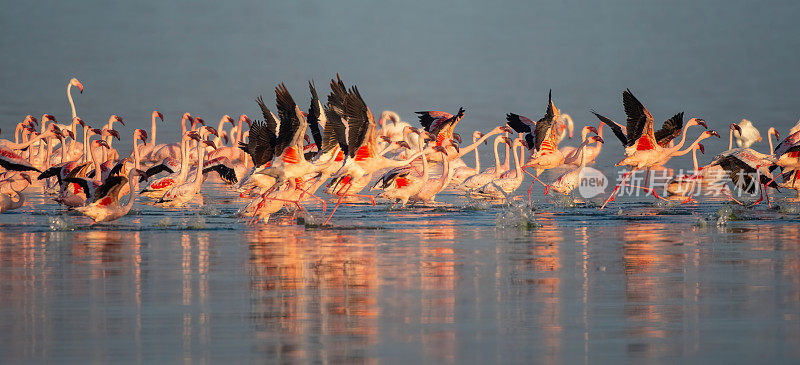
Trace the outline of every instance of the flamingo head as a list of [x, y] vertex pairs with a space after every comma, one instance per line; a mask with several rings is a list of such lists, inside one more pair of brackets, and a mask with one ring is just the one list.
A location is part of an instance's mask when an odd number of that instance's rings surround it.
[[699, 125], [706, 129], [708, 128], [705, 120], [698, 118], [691, 118], [687, 123], [687, 125]]
[[396, 142], [398, 146], [408, 149], [411, 149], [410, 145], [405, 141], [398, 141]]
[[183, 114], [182, 117], [181, 121], [182, 121], [186, 120], [190, 122], [193, 122], [194, 118], [192, 117], [190, 113], [187, 112]]
[[210, 147], [215, 150], [217, 149], [216, 145], [215, 144], [212, 140], [206, 140], [202, 141], [206, 146]]
[[770, 134], [774, 134], [776, 138], [776, 139], [780, 140], [780, 135], [778, 131], [773, 127], [770, 127], [768, 130], [768, 137]]
[[164, 119], [163, 114], [155, 110], [152, 113], [151, 119], [152, 117], [153, 121], [155, 118], [160, 118], [164, 123]]
[[705, 148], [703, 144], [699, 143], [698, 144], [698, 150], [700, 150], [701, 154], [705, 154]]
[[49, 125], [47, 130], [50, 131], [51, 131], [56, 135], [60, 135], [62, 134], [62, 130], [54, 123]]
[[229, 142], [230, 140], [227, 132], [225, 131], [221, 131], [220, 133], [220, 137], [224, 144], [230, 143]]
[[18, 175], [28, 182], [28, 184], [31, 184], [32, 182], [30, 175], [26, 173], [23, 172]]
[[84, 121], [82, 119], [78, 117], [74, 117], [73, 119], [73, 123], [77, 123], [82, 126], [80, 127], [85, 127], [86, 125]]
[[104, 132], [102, 130], [95, 128], [89, 128], [88, 133], [89, 136], [94, 135], [100, 135]]
[[510, 127], [506, 125], [505, 125], [495, 128], [499, 131], [498, 133], [502, 132], [509, 133], [514, 133], [514, 130]]
[[602, 138], [602, 137], [596, 135], [588, 138], [588, 139], [590, 142], [591, 143], [595, 143], [597, 142], [604, 143], [604, 141]]
[[36, 118], [31, 115], [27, 115], [23, 123], [27, 122], [29, 123], [38, 125], [38, 121], [37, 118]]
[[304, 134], [303, 139], [305, 142], [306, 143], [311, 143], [311, 140], [309, 136]]
[[248, 127], [251, 127], [252, 123], [252, 122], [249, 117], [244, 114], [243, 114], [239, 117], [239, 121], [247, 123]]
[[110, 148], [110, 147], [106, 141], [102, 139], [100, 139], [92, 141], [93, 148], [100, 147]]
[[458, 153], [460, 153], [460, 149], [459, 146], [454, 139], [451, 139], [450, 142], [449, 146], [453, 147], [456, 151]]
[[193, 140], [200, 141], [201, 137], [200, 136], [196, 131], [190, 131], [187, 131], [186, 136], [187, 137]]
[[134, 132], [134, 136], [137, 137], [146, 143], [147, 141], [148, 136], [146, 131], [141, 129], [136, 129]]
[[717, 138], [721, 138], [720, 137], [719, 133], [714, 130], [710, 130], [708, 131], [704, 131], [703, 134], [706, 138], [713, 136], [716, 136]]
[[419, 135], [420, 133], [419, 129], [415, 127], [411, 126], [406, 126], [404, 129], [404, 133], [406, 132], [406, 128], [410, 133], [414, 133]]
[[[218, 131], [214, 128], [213, 127], [204, 125], [201, 129], [205, 131], [205, 132], [218, 137], [219, 136]], [[197, 118], [198, 120], [202, 120], [203, 119]]]
[[739, 125], [735, 123], [731, 123], [730, 128], [730, 130], [734, 131], [740, 134], [741, 134], [742, 130], [740, 126]]
[[206, 125], [205, 120], [199, 117], [194, 117], [192, 121], [193, 126], [196, 124], [200, 124], [204, 126]]
[[443, 154], [445, 154], [447, 153], [445, 148], [441, 146], [435, 146], [434, 145], [433, 150], [439, 152]]
[[222, 118], [222, 123], [225, 124], [223, 123], [227, 122], [231, 124], [234, 125], [234, 120], [228, 115], [224, 115]]
[[75, 140], [75, 135], [71, 130], [67, 129], [63, 130], [62, 131], [62, 136], [64, 137], [68, 137], [72, 139], [73, 140]]
[[83, 93], [83, 90], [84, 88], [82, 84], [78, 79], [74, 78], [73, 77], [70, 81], [70, 85], [78, 88], [81, 94]]
[[383, 135], [378, 137], [383, 141], [387, 143], [392, 143], [391, 138], [390, 138], [387, 136]]
[[109, 124], [112, 122], [118, 122], [123, 125], [125, 125], [124, 121], [121, 117], [114, 115], [112, 115], [109, 119]]
[[457, 141], [459, 144], [462, 143], [462, 139], [460, 134], [456, 133], [453, 133], [453, 139]]
[[49, 114], [43, 114], [42, 119], [42, 121], [43, 123], [48, 121], [55, 122], [56, 120], [54, 116]]
[[120, 140], [120, 135], [116, 130], [112, 129], [105, 129], [101, 132], [103, 136], [111, 136], [117, 139], [118, 140]]
[[587, 126], [583, 128], [595, 134], [599, 134], [598, 129], [592, 126]]

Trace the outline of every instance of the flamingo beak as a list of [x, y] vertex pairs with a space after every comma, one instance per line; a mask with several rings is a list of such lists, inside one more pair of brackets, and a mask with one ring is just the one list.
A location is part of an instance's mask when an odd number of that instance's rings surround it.
[[401, 147], [408, 149], [412, 149], [411, 148], [406, 141], [398, 141], [397, 144]]
[[211, 147], [216, 150], [217, 148], [214, 142], [210, 140], [207, 140], [203, 142], [208, 146]]
[[71, 79], [71, 81], [72, 85], [77, 87], [82, 95], [84, 88], [81, 82], [75, 78]]
[[308, 135], [304, 135], [304, 137], [303, 138], [306, 143], [310, 143], [311, 141], [310, 137]]
[[703, 144], [698, 144], [698, 148], [702, 154], [705, 154], [705, 148]]
[[462, 139], [460, 134], [458, 133], [453, 133], [453, 136], [454, 138], [459, 144], [462, 143]]
[[438, 152], [445, 154], [446, 154], [446, 151], [444, 147], [440, 146], [434, 146], [433, 149]]
[[597, 142], [604, 143], [604, 141], [602, 137], [598, 136], [594, 136], [595, 141]]
[[105, 131], [112, 136], [118, 140], [120, 140], [120, 135], [116, 130], [110, 129]]
[[226, 144], [230, 142], [229, 138], [227, 134], [223, 134], [223, 136], [221, 138], [224, 144]]
[[198, 123], [204, 126], [206, 125], [205, 121], [201, 118], [198, 117], [194, 118], [193, 123]]
[[20, 173], [20, 176], [24, 179], [30, 184], [32, 184], [32, 181], [30, 175], [26, 173]]
[[163, 115], [163, 114], [157, 111], [153, 111], [152, 116], [153, 120], [154, 119], [157, 117], [161, 119], [163, 123], [164, 120]]
[[67, 133], [71, 139], [75, 140], [75, 134], [70, 130], [66, 130]]
[[240, 120], [241, 120], [248, 124], [248, 127], [251, 127], [252, 123], [252, 121], [244, 114], [242, 114], [239, 119]]
[[198, 141], [200, 141], [200, 136], [197, 132], [193, 131], [191, 131], [186, 134], [192, 139]]
[[706, 122], [702, 119], [696, 118], [698, 124], [706, 129], [708, 129]]
[[214, 128], [209, 126], [205, 126], [205, 127], [209, 133], [211, 133], [213, 135], [218, 137], [218, 131]]
[[721, 138], [719, 134], [719, 133], [714, 130], [710, 130], [712, 131], [709, 131], [709, 133], [711, 136], [715, 136], [719, 138]]
[[387, 143], [391, 143], [391, 139], [387, 136], [380, 136], [379, 138], [385, 142]]
[[594, 134], [599, 134], [597, 129], [595, 127], [591, 126], [587, 126], [587, 129], [591, 132], [596, 133]]
[[148, 138], [146, 131], [142, 130], [140, 130], [140, 139], [144, 142], [146, 142]]
[[106, 141], [101, 139], [102, 140], [96, 140], [99, 146], [104, 146], [102, 147], [110, 148], [110, 147]]
[[454, 143], [456, 141], [452, 140], [451, 141], [451, 146], [455, 149], [457, 153], [460, 153], [460, 149], [458, 144]]
[[500, 127], [500, 130], [507, 133], [512, 133], [514, 132], [513, 129], [506, 125]]
[[120, 123], [124, 126], [125, 124], [123, 118], [119, 117], [113, 114], [111, 118], [115, 121]]
[[742, 133], [741, 127], [737, 124], [736, 123], [732, 123], [730, 126], [730, 128], [736, 131], [740, 134]]

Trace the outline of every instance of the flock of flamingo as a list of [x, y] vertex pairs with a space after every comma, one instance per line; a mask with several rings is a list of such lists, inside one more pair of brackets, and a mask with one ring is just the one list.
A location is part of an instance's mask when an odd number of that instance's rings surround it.
[[[14, 140], [0, 139], [0, 165], [4, 170], [0, 182], [0, 213], [21, 207], [25, 202], [23, 190], [38, 183], [54, 200], [93, 219], [93, 223], [113, 221], [129, 213], [139, 194], [156, 206], [177, 207], [202, 202], [201, 187], [209, 174], [215, 174], [244, 198], [252, 199], [238, 213], [250, 223], [268, 222], [271, 215], [282, 209], [297, 213], [305, 202], [320, 203], [329, 221], [342, 203], [366, 198], [373, 206], [377, 197], [402, 205], [434, 202], [437, 194], [449, 187], [477, 199], [508, 199], [520, 187], [527, 173], [533, 177], [527, 196], [537, 182], [544, 186], [544, 193], [571, 194], [580, 185], [582, 168], [595, 162], [603, 147], [603, 126], [607, 126], [624, 146], [625, 158], [615, 165], [629, 168], [600, 209], [613, 201], [623, 186], [641, 189], [658, 199], [683, 199], [683, 203], [693, 201], [689, 193], [698, 187], [728, 177], [735, 187], [760, 196], [751, 206], [765, 199], [771, 205], [767, 187], [800, 190], [800, 121], [776, 147], [771, 137], [781, 138], [773, 127], [768, 130], [769, 151], [761, 154], [750, 146], [763, 139], [758, 131], [747, 119], [730, 125], [729, 146], [705, 166], [698, 166], [696, 151], [706, 152], [701, 140], [720, 134], [707, 128], [706, 121], [694, 117], [684, 123], [683, 113], [676, 114], [655, 131], [653, 116], [628, 89], [621, 94], [627, 122], [623, 125], [592, 111], [600, 121], [598, 127], [582, 127], [580, 145], [559, 147], [562, 140], [573, 137], [573, 120], [566, 114], [560, 113], [550, 94], [544, 116], [536, 121], [518, 114], [507, 113], [507, 122], [486, 132], [474, 131], [471, 144], [464, 145], [455, 128], [466, 113], [461, 107], [455, 115], [440, 111], [417, 112], [422, 129], [411, 126], [390, 110], [382, 112], [377, 122], [356, 86], [347, 87], [338, 75], [330, 83], [330, 91], [325, 102], [320, 99], [314, 84], [309, 82], [311, 101], [308, 112], [302, 111], [283, 84], [275, 87], [275, 115], [260, 96], [256, 100], [261, 110], [261, 119], [222, 117], [217, 128], [206, 125], [204, 119], [185, 113], [181, 118], [181, 141], [157, 144], [157, 119], [165, 120], [159, 111], [152, 112], [150, 133], [141, 128], [133, 130], [133, 150], [128, 154], [113, 147], [114, 139], [121, 139], [113, 124], [125, 122], [114, 114], [102, 128], [91, 127], [78, 116], [71, 92], [73, 86], [83, 93], [83, 84], [73, 77], [66, 88], [72, 115], [71, 124], [60, 124], [53, 115], [45, 114], [39, 120], [29, 115], [15, 127]], [[628, 180], [635, 171], [661, 169], [669, 158], [693, 153], [693, 174], [672, 177], [667, 186], [668, 197], [661, 197], [652, 187], [632, 185]], [[482, 169], [478, 150], [493, 135], [494, 166]], [[566, 170], [550, 184], [539, 178], [548, 169]], [[686, 148], [688, 130], [696, 125], [704, 129]], [[474, 167], [468, 166], [461, 158], [474, 151]], [[381, 192], [374, 196], [363, 192], [368, 187]], [[505, 147], [505, 160], [500, 162], [499, 146]], [[327, 199], [336, 203], [328, 215]], [[328, 199], [316, 195], [323, 186]], [[741, 204], [745, 204], [734, 198], [727, 189], [727, 197]], [[124, 206], [120, 199], [129, 196]]]

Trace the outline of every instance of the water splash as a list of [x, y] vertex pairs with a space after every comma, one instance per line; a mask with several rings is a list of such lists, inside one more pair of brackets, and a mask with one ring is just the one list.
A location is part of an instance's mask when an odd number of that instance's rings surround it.
[[157, 222], [155, 226], [159, 228], [164, 229], [169, 228], [171, 224], [171, 218], [169, 217], [164, 217]]
[[207, 228], [205, 218], [201, 216], [198, 214], [190, 221], [186, 227], [186, 229], [190, 229], [195, 230], [199, 229], [203, 229]]
[[49, 226], [50, 231], [73, 231], [77, 228], [73, 220], [70, 216], [64, 215], [57, 216], [48, 218]]
[[529, 205], [525, 203], [509, 203], [501, 212], [496, 215], [495, 222], [498, 229], [502, 229], [515, 228], [521, 230], [532, 230], [538, 228], [540, 225], [535, 220], [535, 216], [533, 211]]

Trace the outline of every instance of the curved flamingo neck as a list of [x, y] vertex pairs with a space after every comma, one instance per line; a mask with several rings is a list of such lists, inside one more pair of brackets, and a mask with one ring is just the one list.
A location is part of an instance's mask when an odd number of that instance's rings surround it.
[[693, 165], [694, 171], [692, 172], [696, 174], [698, 172], [698, 168], [697, 153], [696, 153], [699, 146], [694, 146], [694, 147], [692, 151], [693, 161]]
[[[474, 154], [475, 154], [475, 166], [474, 170], [477, 172], [480, 172], [480, 166], [479, 151], [476, 147]], [[473, 142], [474, 144], [477, 140], [477, 139], [474, 135], [473, 137]]]
[[77, 116], [76, 111], [75, 105], [73, 99], [71, 95], [71, 91], [72, 83], [70, 82], [67, 87], [67, 94], [69, 103], [70, 103], [72, 118], [74, 118]]
[[[524, 178], [524, 176], [522, 170], [522, 165], [523, 165], [517, 152], [517, 146], [523, 147], [522, 146], [522, 145], [519, 139], [518, 139], [516, 140], [515, 140], [512, 146], [512, 150], [515, 163], [515, 169], [516, 175], [514, 176], [518, 179], [520, 179]], [[520, 148], [520, 154], [523, 154], [522, 150]]]
[[134, 132], [133, 147], [134, 161], [134, 165], [136, 169], [140, 169], [140, 154], [139, 149], [137, 144], [138, 140], [138, 136]]
[[459, 153], [455, 157], [460, 157], [467, 153], [471, 152], [473, 150], [487, 139], [492, 136], [498, 134], [502, 132], [501, 130], [494, 130], [484, 135], [477, 141], [471, 145], [464, 148], [461, 148]]
[[499, 177], [501, 173], [501, 167], [499, 159], [498, 146], [503, 140], [503, 136], [499, 136], [495, 138], [493, 147], [495, 158], [495, 166], [494, 177]]
[[138, 194], [138, 185], [135, 171], [131, 171], [128, 175], [128, 182], [130, 194], [130, 197], [126, 204], [122, 209], [122, 215], [128, 214], [132, 208], [135, 200]]
[[97, 180], [101, 180], [102, 171], [100, 162], [97, 158], [95, 149], [98, 147], [102, 148], [100, 145], [96, 146], [92, 145], [90, 149], [90, 153], [95, 170], [95, 179]]
[[691, 150], [689, 149], [683, 151], [679, 151], [681, 147], [685, 144], [688, 128], [693, 125], [687, 123], [683, 128], [681, 141], [677, 144], [671, 147], [666, 149], [666, 152], [671, 152], [665, 157], [674, 156], [680, 156], [687, 153]]
[[728, 150], [731, 150], [733, 147], [733, 131], [735, 131], [731, 128], [729, 132], [729, 141]]
[[199, 190], [200, 186], [202, 185], [203, 179], [203, 169], [206, 152], [203, 142], [197, 142], [197, 148], [198, 164], [197, 169], [195, 172], [195, 179], [193, 182], [193, 186], [195, 191]]
[[181, 163], [180, 172], [179, 176], [178, 181], [182, 182], [188, 177], [189, 163], [187, 143], [187, 139], [185, 136], [181, 141]]
[[157, 125], [156, 120], [157, 116], [153, 115], [155, 116], [152, 116], [151, 127], [151, 145], [152, 145], [154, 149], [157, 144], [156, 145], [157, 131]]
[[[669, 155], [669, 157], [675, 157], [682, 156], [690, 152], [695, 148], [696, 148], [700, 141], [709, 137], [704, 133], [699, 136], [687, 149], [680, 151], [675, 152]], [[682, 145], [677, 145], [676, 147], [680, 147]]]

